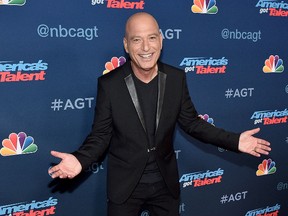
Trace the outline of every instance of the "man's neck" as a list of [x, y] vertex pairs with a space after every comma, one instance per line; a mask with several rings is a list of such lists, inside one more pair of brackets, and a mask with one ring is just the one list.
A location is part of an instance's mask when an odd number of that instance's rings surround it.
[[142, 70], [134, 67], [132, 63], [132, 69], [136, 77], [140, 80], [145, 83], [148, 83], [156, 77], [158, 73], [158, 67], [156, 67], [150, 70]]

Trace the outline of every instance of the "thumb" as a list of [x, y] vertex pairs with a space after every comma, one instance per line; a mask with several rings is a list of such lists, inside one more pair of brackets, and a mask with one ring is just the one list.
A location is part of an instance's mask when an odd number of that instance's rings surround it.
[[65, 153], [60, 152], [56, 151], [53, 151], [52, 149], [51, 154], [52, 156], [62, 159], [65, 157]]
[[259, 132], [260, 130], [260, 128], [254, 128], [256, 129], [252, 129], [247, 131], [246, 132], [247, 135], [251, 135], [251, 136]]

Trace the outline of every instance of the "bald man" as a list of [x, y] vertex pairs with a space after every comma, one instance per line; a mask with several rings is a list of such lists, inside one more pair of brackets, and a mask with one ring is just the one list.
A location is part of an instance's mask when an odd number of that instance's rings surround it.
[[123, 42], [125, 50], [130, 55], [130, 60], [113, 71], [99, 78], [94, 120], [92, 130], [80, 148], [71, 154], [51, 151], [52, 155], [61, 159], [60, 163], [49, 170], [49, 174], [54, 178], [73, 178], [83, 170], [87, 169], [92, 162], [99, 161], [108, 148], [107, 192], [108, 198], [108, 216], [138, 216], [143, 206], [150, 210], [151, 216], [178, 216], [180, 190], [177, 163], [173, 146], [173, 134], [177, 123], [187, 134], [205, 143], [209, 143], [236, 152], [243, 152], [258, 157], [262, 154], [267, 155], [271, 149], [270, 143], [262, 139], [256, 138], [253, 135], [259, 132], [259, 128], [247, 131], [240, 134], [229, 132], [213, 126], [200, 118], [190, 98], [186, 82], [186, 77], [183, 71], [163, 63], [159, 61], [163, 39], [157, 21], [150, 14], [141, 12], [133, 15], [127, 20]]

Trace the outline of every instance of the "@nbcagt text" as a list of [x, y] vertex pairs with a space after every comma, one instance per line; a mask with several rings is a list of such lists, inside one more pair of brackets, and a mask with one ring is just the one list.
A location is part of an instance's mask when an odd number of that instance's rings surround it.
[[223, 39], [228, 40], [226, 39], [235, 40], [250, 40], [254, 42], [254, 43], [261, 39], [261, 30], [253, 32], [249, 31], [241, 31], [237, 29], [235, 30], [231, 30], [227, 28], [225, 28], [221, 31], [221, 35]]
[[95, 174], [99, 173], [101, 170], [104, 170], [104, 167], [103, 162], [95, 162], [91, 164], [85, 171], [86, 172], [91, 172]]
[[53, 99], [55, 100], [51, 102], [51, 109], [54, 111], [65, 111], [70, 109], [75, 110], [75, 109], [78, 110], [86, 108], [92, 108], [92, 102], [94, 101], [94, 97], [89, 97], [87, 98], [66, 99]]
[[99, 30], [96, 25], [90, 28], [86, 28], [76, 27], [78, 28], [72, 27], [68, 27], [70, 28], [65, 27], [60, 24], [57, 26], [51, 27], [45, 24], [40, 24], [37, 28], [37, 32], [40, 37], [44, 38], [48, 37], [53, 38], [84, 38], [89, 41], [94, 40], [92, 39], [98, 38], [98, 30]]

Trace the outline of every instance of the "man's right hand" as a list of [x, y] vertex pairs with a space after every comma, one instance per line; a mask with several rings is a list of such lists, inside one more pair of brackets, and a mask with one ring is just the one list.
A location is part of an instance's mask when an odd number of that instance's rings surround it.
[[67, 178], [71, 179], [73, 178], [81, 172], [82, 168], [81, 164], [80, 163], [74, 155], [66, 153], [63, 153], [55, 151], [51, 151], [51, 155], [53, 156], [61, 159], [61, 161], [59, 164], [52, 167], [48, 170], [49, 175], [53, 178], [58, 178], [56, 177], [63, 178]]

